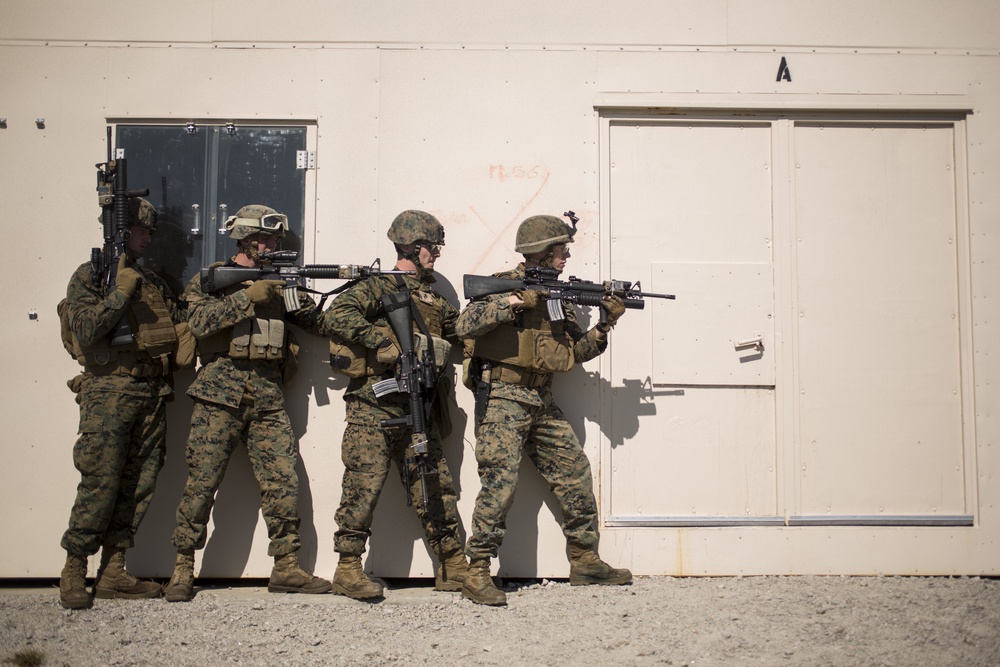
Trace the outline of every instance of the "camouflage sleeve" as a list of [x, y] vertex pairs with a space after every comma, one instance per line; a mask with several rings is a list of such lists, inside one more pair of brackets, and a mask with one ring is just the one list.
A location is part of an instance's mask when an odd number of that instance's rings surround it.
[[384, 319], [381, 297], [386, 291], [378, 278], [372, 278], [358, 283], [337, 297], [323, 315], [323, 327], [330, 335], [335, 334], [347, 341], [358, 343], [370, 349], [376, 349], [386, 338], [385, 332], [389, 325]]
[[469, 303], [460, 313], [455, 324], [456, 334], [462, 338], [476, 337], [485, 334], [501, 324], [514, 321], [515, 315], [508, 300], [509, 292], [486, 297]]
[[594, 327], [587, 331], [583, 330], [577, 320], [575, 308], [564, 303], [565, 322], [564, 323], [565, 331], [574, 342], [574, 358], [579, 363], [583, 363], [597, 357], [606, 350], [608, 344], [607, 337], [600, 341], [598, 330]]
[[299, 309], [285, 314], [285, 319], [306, 331], [318, 336], [327, 336], [323, 323], [323, 314], [317, 307], [315, 302], [312, 297], [305, 293], [300, 291], [298, 295]]
[[95, 283], [89, 263], [80, 266], [72, 277], [67, 287], [67, 303], [69, 323], [74, 335], [82, 346], [86, 347], [94, 344], [113, 329], [122, 316], [129, 300], [116, 290], [112, 290], [109, 295], [104, 296], [100, 285]]
[[229, 295], [218, 295], [206, 294], [201, 287], [200, 274], [196, 274], [188, 284], [184, 295], [188, 305], [188, 320], [191, 331], [195, 337], [201, 339], [231, 327], [253, 315], [253, 305], [244, 288]]
[[460, 345], [461, 342], [456, 330], [456, 323], [459, 316], [459, 311], [449, 302], [443, 296], [439, 296], [442, 303], [441, 314], [442, 336], [453, 345]]

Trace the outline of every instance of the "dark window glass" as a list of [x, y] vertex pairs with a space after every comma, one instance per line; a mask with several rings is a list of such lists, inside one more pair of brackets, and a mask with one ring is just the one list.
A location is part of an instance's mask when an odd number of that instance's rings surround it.
[[225, 234], [224, 221], [246, 204], [264, 204], [288, 216], [290, 231], [282, 244], [283, 249], [302, 252], [305, 172], [296, 168], [296, 153], [306, 148], [306, 127], [238, 126], [233, 134], [221, 125], [199, 125], [192, 134], [183, 126], [124, 125], [118, 124], [115, 147], [123, 150], [128, 162], [129, 188], [150, 188], [149, 199], [159, 212], [158, 232], [142, 263], [162, 275], [179, 294], [191, 276], [212, 262], [226, 260], [234, 254], [236, 244]]

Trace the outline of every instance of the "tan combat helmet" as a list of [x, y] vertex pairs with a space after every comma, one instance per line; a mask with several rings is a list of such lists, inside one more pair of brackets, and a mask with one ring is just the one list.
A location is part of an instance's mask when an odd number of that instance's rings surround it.
[[387, 237], [396, 245], [404, 245], [424, 241], [439, 245], [445, 245], [445, 234], [444, 227], [437, 218], [426, 212], [418, 210], [406, 210], [395, 217], [387, 233]]
[[145, 228], [151, 233], [155, 233], [157, 230], [158, 214], [154, 206], [144, 198], [138, 197], [129, 197], [129, 226], [136, 225]]
[[[152, 233], [157, 232], [158, 215], [156, 209], [152, 204], [142, 197], [135, 196], [128, 198], [129, 207], [128, 222], [129, 226], [137, 225], [147, 229]], [[103, 214], [97, 217], [97, 221], [103, 224]]]
[[519, 225], [516, 236], [515, 251], [524, 255], [530, 255], [544, 250], [552, 245], [573, 242], [573, 237], [576, 232], [575, 227], [571, 227], [556, 216], [548, 215], [536, 215], [526, 219]]
[[243, 206], [237, 213], [226, 220], [225, 227], [231, 238], [237, 241], [255, 234], [265, 234], [283, 238], [288, 229], [288, 221], [286, 215], [278, 213], [272, 208], [257, 204]]

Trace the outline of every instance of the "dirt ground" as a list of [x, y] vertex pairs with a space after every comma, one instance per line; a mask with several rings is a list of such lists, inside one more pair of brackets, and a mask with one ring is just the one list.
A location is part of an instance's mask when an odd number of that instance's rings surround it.
[[572, 587], [564, 581], [505, 582], [509, 605], [505, 608], [478, 607], [455, 593], [434, 592], [429, 581], [391, 580], [384, 599], [371, 604], [332, 596], [269, 595], [258, 581], [231, 587], [227, 581], [200, 588], [193, 602], [96, 600], [92, 610], [63, 611], [54, 582], [49, 588], [0, 587], [0, 662], [14, 664], [73, 665], [458, 665], [666, 665], [695, 667], [719, 665], [929, 666], [995, 667], [1000, 664], [1000, 580], [981, 578], [863, 577], [768, 577], [726, 578], [643, 577], [628, 587]]

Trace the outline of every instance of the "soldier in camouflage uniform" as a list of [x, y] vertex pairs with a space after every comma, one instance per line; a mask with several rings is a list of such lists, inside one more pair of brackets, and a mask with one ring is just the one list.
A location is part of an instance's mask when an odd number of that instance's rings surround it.
[[[298, 446], [285, 409], [282, 384], [295, 364], [295, 345], [285, 327], [286, 320], [320, 336], [319, 312], [311, 298], [300, 293], [300, 308], [288, 313], [281, 296], [282, 280], [252, 280], [210, 294], [203, 291], [199, 274], [194, 276], [186, 289], [191, 329], [197, 339], [201, 368], [187, 393], [194, 398], [191, 430], [186, 448], [188, 479], [176, 514], [177, 526], [171, 539], [178, 552], [174, 572], [164, 594], [168, 601], [189, 601], [194, 595], [194, 551], [206, 546], [208, 518], [230, 457], [238, 444], [244, 441], [262, 496], [262, 511], [270, 540], [268, 553], [275, 561], [267, 589], [272, 592], [326, 593], [331, 590], [330, 582], [311, 575], [298, 565], [296, 553], [300, 547], [297, 496]], [[238, 252], [224, 266], [260, 267], [262, 253], [276, 250], [288, 227], [287, 217], [264, 205], [246, 205], [226, 222], [230, 237], [237, 241]]]
[[[424, 321], [428, 333], [434, 340], [435, 361], [442, 369], [452, 345], [458, 343], [454, 328], [459, 311], [433, 290], [434, 264], [444, 243], [444, 228], [436, 218], [426, 212], [410, 210], [397, 215], [387, 234], [397, 249], [396, 269], [416, 271], [416, 275], [370, 277], [339, 296], [324, 315], [327, 326], [334, 333], [332, 351], [341, 351], [356, 369], [345, 393], [347, 426], [342, 440], [342, 456], [345, 467], [341, 504], [335, 516], [339, 528], [335, 535], [335, 550], [341, 555], [333, 582], [335, 593], [358, 599], [381, 597], [383, 586], [366, 575], [360, 562], [370, 531], [376, 504], [389, 472], [390, 464], [394, 460], [405, 486], [405, 452], [411, 440], [411, 429], [405, 426], [381, 428], [380, 420], [405, 417], [409, 411], [408, 396], [393, 393], [376, 398], [372, 384], [393, 377], [400, 352], [380, 298], [391, 292], [409, 291], [415, 314], [414, 332], [419, 332], [417, 313]], [[420, 478], [411, 470], [408, 492], [424, 529], [430, 546], [438, 558], [435, 586], [438, 590], [459, 591], [467, 570], [456, 505], [456, 491], [441, 445], [442, 429], [451, 429], [441, 414], [451, 389], [439, 380], [435, 405], [427, 425], [429, 466], [438, 474], [428, 477], [428, 509], [424, 510]]]
[[[74, 463], [81, 475], [67, 530], [60, 541], [68, 556], [60, 580], [60, 601], [63, 607], [74, 609], [90, 607], [92, 600], [85, 587], [87, 557], [101, 549], [101, 561], [93, 592], [99, 598], [152, 598], [161, 595], [161, 585], [137, 579], [125, 570], [124, 552], [134, 545], [134, 536], [152, 498], [156, 479], [164, 461], [166, 428], [165, 403], [171, 395], [170, 374], [177, 346], [177, 328], [187, 317], [179, 301], [157, 275], [136, 263], [146, 250], [156, 229], [156, 211], [150, 203], [137, 197], [129, 200], [129, 228], [112, 291], [106, 292], [91, 263], [81, 264], [68, 283], [66, 300], [60, 304], [60, 316], [65, 328], [64, 344], [85, 370], [69, 382], [80, 406], [79, 437], [73, 451]], [[111, 334], [125, 316], [135, 336], [126, 336], [128, 343], [112, 345]]]
[[[467, 553], [471, 564], [461, 594], [479, 604], [504, 605], [507, 597], [490, 578], [490, 559], [496, 557], [506, 531], [506, 517], [513, 501], [522, 456], [526, 454], [551, 488], [562, 511], [561, 527], [568, 543], [571, 584], [630, 584], [631, 572], [610, 567], [598, 557], [597, 509], [590, 464], [568, 421], [553, 400], [551, 385], [553, 372], [563, 372], [602, 353], [607, 348], [607, 335], [625, 309], [618, 296], [603, 300], [608, 320], [585, 332], [579, 325], [572, 306], [562, 303], [563, 321], [552, 321], [540, 292], [528, 289], [488, 296], [469, 303], [455, 323], [459, 336], [467, 339], [467, 383], [477, 387], [477, 414], [483, 414], [476, 426], [476, 452], [481, 488], [476, 501]], [[575, 230], [553, 215], [530, 216], [519, 225], [515, 249], [526, 258], [515, 269], [494, 275], [503, 278], [524, 278], [526, 266], [564, 270]]]

